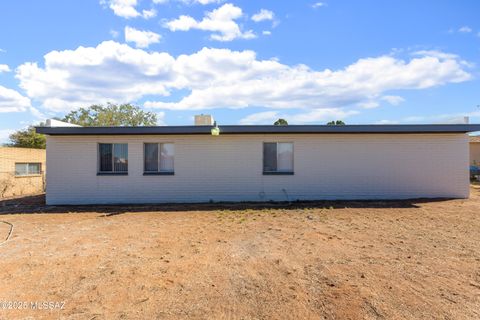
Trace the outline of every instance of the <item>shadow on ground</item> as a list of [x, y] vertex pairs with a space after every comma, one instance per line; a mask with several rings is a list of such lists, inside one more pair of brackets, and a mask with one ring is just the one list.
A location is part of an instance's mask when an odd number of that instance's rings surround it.
[[425, 199], [393, 200], [329, 201], [305, 201], [283, 202], [237, 202], [192, 203], [186, 204], [181, 203], [159, 204], [149, 204], [141, 205], [137, 204], [107, 205], [71, 205], [51, 206], [45, 204], [45, 194], [40, 195], [28, 196], [19, 198], [2, 200], [0, 202], [0, 214], [16, 214], [23, 213], [27, 214], [56, 213], [72, 213], [95, 212], [109, 216], [132, 212], [166, 212], [189, 211], [204, 211], [227, 210], [234, 211], [251, 210], [274, 209], [320, 209], [324, 208], [331, 209], [358, 208], [418, 208], [423, 203], [438, 202], [452, 200], [447, 198]]

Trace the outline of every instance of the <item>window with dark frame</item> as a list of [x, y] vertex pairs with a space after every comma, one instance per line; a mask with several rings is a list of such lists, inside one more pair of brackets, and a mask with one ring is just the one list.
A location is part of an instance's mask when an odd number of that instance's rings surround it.
[[263, 174], [294, 174], [293, 163], [293, 142], [264, 142], [263, 147]]
[[40, 175], [41, 173], [41, 163], [15, 163], [15, 176], [21, 176]]
[[174, 160], [175, 152], [173, 143], [144, 143], [144, 174], [162, 174], [169, 175], [174, 174]]
[[128, 174], [128, 144], [118, 143], [108, 144], [110, 143], [99, 143], [99, 167], [98, 172], [101, 174]]

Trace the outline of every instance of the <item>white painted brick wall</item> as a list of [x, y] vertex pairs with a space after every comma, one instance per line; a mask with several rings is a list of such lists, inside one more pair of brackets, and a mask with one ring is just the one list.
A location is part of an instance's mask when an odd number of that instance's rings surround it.
[[[287, 200], [286, 192], [290, 200], [339, 199], [392, 199], [430, 197], [442, 197], [465, 198], [469, 196], [468, 164], [469, 160], [468, 137], [464, 134], [300, 134], [294, 135], [222, 135], [215, 137], [209, 135], [147, 136], [49, 136], [47, 140], [47, 204], [148, 203], [173, 202], [239, 201], [250, 201]], [[294, 143], [294, 176], [263, 176], [262, 171], [262, 145], [263, 141], [285, 141]], [[143, 142], [175, 142], [175, 176], [143, 176]], [[97, 176], [97, 143], [128, 143], [129, 157], [129, 176]]]

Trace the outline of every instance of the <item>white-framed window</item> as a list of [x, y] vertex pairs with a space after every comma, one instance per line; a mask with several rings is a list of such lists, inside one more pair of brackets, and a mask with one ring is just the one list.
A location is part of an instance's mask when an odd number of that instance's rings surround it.
[[41, 163], [15, 163], [15, 176], [21, 176], [40, 175], [41, 173]]
[[144, 143], [144, 174], [174, 174], [174, 166], [175, 148], [173, 143]]
[[263, 142], [263, 174], [294, 174], [294, 165], [293, 161], [294, 157], [294, 150], [292, 142]]
[[98, 168], [98, 174], [128, 174], [128, 144], [124, 143], [98, 143], [98, 157], [99, 161]]

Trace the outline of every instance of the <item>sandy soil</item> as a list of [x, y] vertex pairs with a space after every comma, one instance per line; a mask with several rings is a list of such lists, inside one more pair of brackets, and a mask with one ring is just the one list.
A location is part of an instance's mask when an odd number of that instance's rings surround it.
[[[39, 205], [41, 197], [0, 202], [0, 220], [12, 223], [14, 228], [11, 238], [0, 246], [0, 319], [244, 319], [480, 319], [480, 189], [472, 189], [472, 197], [468, 200], [373, 202], [334, 202], [256, 205], [251, 204], [221, 205], [74, 207], [47, 207]], [[49, 302], [65, 302], [64, 309], [42, 309], [2, 310], [2, 301]], [[0, 244], [4, 239], [10, 227], [0, 222]]]

